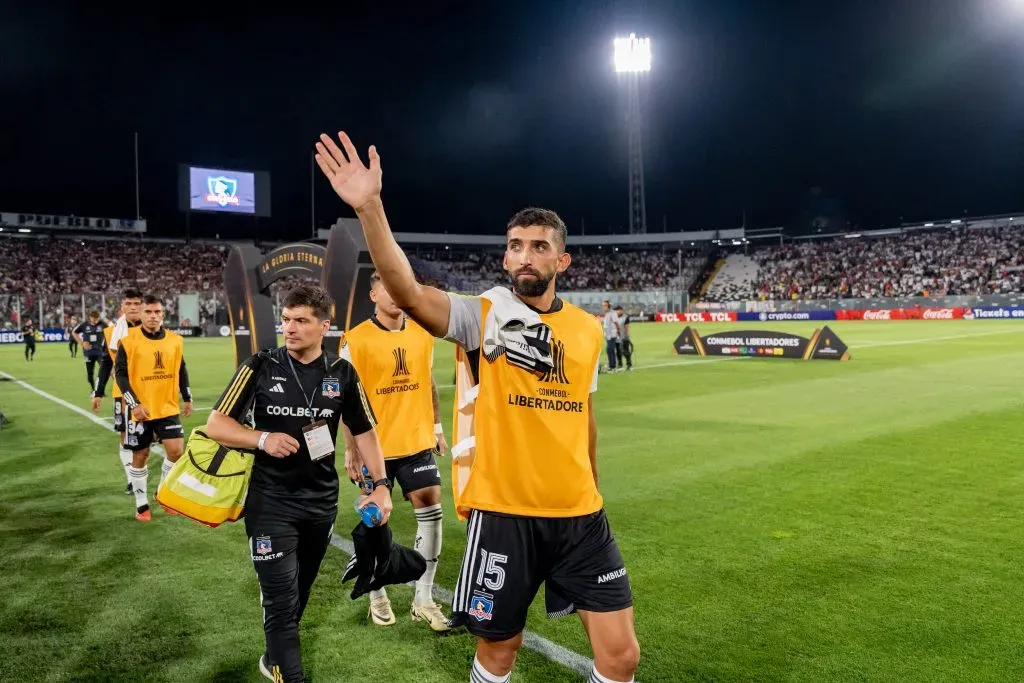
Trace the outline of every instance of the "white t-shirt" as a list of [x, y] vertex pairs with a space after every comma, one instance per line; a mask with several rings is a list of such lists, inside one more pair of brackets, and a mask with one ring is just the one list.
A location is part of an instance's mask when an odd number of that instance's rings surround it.
[[603, 327], [605, 340], [611, 340], [616, 339], [619, 337], [617, 326], [619, 318], [616, 312], [613, 310], [604, 314]]

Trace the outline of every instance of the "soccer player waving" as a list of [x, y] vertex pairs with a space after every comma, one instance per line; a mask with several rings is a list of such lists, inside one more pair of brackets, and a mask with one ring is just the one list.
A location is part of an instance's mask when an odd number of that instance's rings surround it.
[[162, 441], [166, 454], [162, 468], [162, 482], [183, 452], [183, 429], [180, 419], [178, 396], [180, 391], [186, 418], [192, 414], [192, 400], [183, 352], [183, 337], [163, 328], [164, 310], [161, 300], [148, 294], [142, 301], [142, 323], [138, 334], [129, 335], [120, 341], [115, 361], [115, 381], [121, 390], [128, 417], [125, 433], [125, 444], [132, 452], [132, 466], [129, 471], [136, 501], [136, 520], [150, 522], [151, 515], [147, 497], [148, 457], [151, 444], [156, 440]]
[[[417, 582], [411, 613], [413, 619], [426, 622], [435, 632], [449, 631], [448, 621], [432, 598], [432, 589], [442, 542], [442, 508], [440, 500], [440, 476], [434, 456], [435, 447], [442, 455], [447, 449], [439, 416], [439, 397], [432, 375], [434, 337], [404, 314], [394, 303], [375, 272], [371, 277], [370, 299], [376, 304], [375, 316], [352, 328], [345, 336], [340, 356], [353, 363], [359, 376], [369, 389], [370, 404], [378, 420], [377, 427], [385, 460], [388, 478], [401, 486], [404, 495], [412, 504], [417, 522], [417, 532], [414, 546], [425, 558], [428, 567]], [[384, 588], [370, 593], [370, 617], [376, 625], [393, 625], [396, 620]], [[361, 478], [361, 463], [356, 448], [346, 449], [346, 467], [353, 481]]]
[[[258, 665], [265, 678], [286, 683], [303, 681], [298, 626], [332, 534], [338, 504], [339, 480], [334, 464], [339, 425], [344, 424], [344, 437], [356, 446], [373, 479], [374, 490], [360, 505], [377, 504], [385, 523], [393, 506], [372, 412], [356, 372], [350, 363], [323, 351], [323, 340], [330, 327], [331, 300], [325, 289], [300, 284], [285, 295], [281, 316], [285, 347], [258, 353], [241, 364], [216, 404], [204, 430], [210, 438], [226, 446], [256, 451], [246, 503], [245, 526], [254, 567], [259, 581], [263, 608], [266, 651]], [[253, 424], [254, 430], [241, 425], [243, 421]]]
[[512, 292], [498, 288], [478, 297], [459, 297], [418, 283], [408, 261], [389, 228], [380, 196], [382, 181], [380, 157], [371, 145], [368, 167], [363, 164], [348, 136], [338, 133], [344, 152], [325, 134], [316, 145], [316, 161], [342, 200], [356, 209], [375, 268], [396, 304], [433, 335], [454, 340], [466, 352], [475, 376], [473, 391], [456, 397], [456, 408], [473, 401], [473, 446], [456, 434], [451, 452], [455, 459], [464, 448], [476, 451], [467, 481], [455, 490], [457, 511], [469, 514], [468, 543], [453, 603], [453, 621], [465, 624], [478, 640], [471, 681], [499, 683], [509, 680], [530, 605], [542, 581], [562, 613], [579, 612], [596, 658], [590, 681], [632, 681], [640, 654], [635, 635], [631, 592], [623, 560], [609, 527], [597, 485], [596, 450], [597, 431], [590, 395], [596, 388], [603, 333], [595, 318], [555, 296], [555, 280], [570, 264], [564, 223], [554, 212], [532, 208], [515, 215], [508, 224], [504, 266], [512, 278]]

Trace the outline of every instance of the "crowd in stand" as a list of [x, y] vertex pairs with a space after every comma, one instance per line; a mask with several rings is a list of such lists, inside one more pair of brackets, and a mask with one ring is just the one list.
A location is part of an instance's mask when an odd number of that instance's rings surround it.
[[758, 251], [752, 254], [758, 266], [757, 276], [750, 290], [729, 292], [726, 300], [759, 299], [763, 300], [896, 297], [996, 294], [1024, 291], [1024, 227], [913, 233], [878, 239], [842, 239], [825, 242], [788, 244]]
[[[823, 242], [790, 243], [751, 253], [756, 273], [718, 293], [718, 300], [862, 298], [994, 294], [1024, 291], [1024, 227], [910, 233], [881, 239], [842, 239]], [[44, 312], [43, 326], [62, 326], [67, 309], [79, 313], [84, 295], [86, 307], [116, 310], [117, 295], [123, 283], [132, 283], [145, 291], [167, 297], [170, 316], [178, 293], [200, 293], [201, 316], [211, 318], [223, 291], [222, 275], [228, 247], [214, 243], [176, 243], [124, 240], [32, 239], [2, 238], [0, 246], [0, 326], [17, 325], [14, 309]], [[634, 251], [613, 249], [572, 251], [572, 265], [558, 283], [562, 291], [627, 291], [687, 288], [705, 263], [700, 254], [655, 250]], [[447, 290], [476, 293], [508, 281], [499, 252], [458, 253], [450, 249], [409, 255], [420, 280]]]
[[167, 297], [167, 316], [176, 317], [177, 300], [171, 295], [176, 293], [215, 292], [222, 289], [222, 273], [227, 251], [223, 245], [150, 242], [126, 240], [29, 239], [9, 238], [0, 240], [0, 308], [5, 326], [17, 326], [15, 311], [19, 308], [36, 313], [32, 319], [40, 318], [38, 311], [42, 308], [42, 320], [37, 321], [40, 327], [63, 327], [72, 313], [81, 318], [82, 296], [87, 308], [116, 310], [118, 295], [125, 283], [131, 283], [146, 292]]
[[[220, 319], [216, 312], [223, 307], [223, 272], [228, 252], [226, 244], [116, 240], [30, 239], [0, 237], [0, 328], [9, 329], [20, 327], [17, 311], [23, 311], [23, 318], [32, 318], [40, 328], [60, 328], [68, 324], [72, 315], [81, 320], [83, 309], [116, 312], [122, 287], [130, 284], [164, 299], [167, 320], [178, 322], [178, 294], [199, 293], [200, 321]], [[272, 285], [270, 294], [276, 301], [287, 288], [303, 278], [287, 278]], [[445, 288], [444, 280], [423, 275], [421, 281]]]
[[[685, 288], [703, 263], [703, 258], [692, 255], [681, 256], [675, 251], [648, 250], [644, 251], [623, 251], [606, 249], [583, 252], [571, 252], [571, 267], [559, 279], [559, 290], [567, 291], [636, 291], [672, 288]], [[420, 271], [436, 271], [435, 278], [449, 280], [452, 288], [468, 292], [479, 292], [509, 281], [508, 275], [503, 271], [501, 253], [484, 253], [458, 254], [451, 252], [440, 251], [427, 256], [414, 257], [414, 266]]]
[[71, 239], [13, 239], [0, 239], [0, 293], [43, 294], [78, 294], [119, 290], [117, 283], [131, 282], [147, 292], [195, 292], [221, 288], [223, 268], [227, 253], [224, 246], [213, 244], [164, 243], [133, 241], [82, 241]]

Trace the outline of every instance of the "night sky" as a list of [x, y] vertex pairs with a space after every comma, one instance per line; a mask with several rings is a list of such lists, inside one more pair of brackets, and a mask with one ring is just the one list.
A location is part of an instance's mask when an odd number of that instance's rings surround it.
[[[273, 217], [265, 219], [192, 216], [190, 234], [296, 239], [310, 233], [310, 158], [317, 133], [347, 129], [361, 150], [376, 143], [383, 159], [385, 203], [396, 231], [501, 232], [509, 214], [528, 204], [559, 210], [575, 235], [625, 231], [628, 220], [626, 143], [623, 96], [611, 67], [611, 38], [630, 31], [652, 36], [655, 58], [645, 97], [646, 190], [650, 231], [738, 227], [746, 211], [747, 228], [803, 228], [809, 213], [825, 211], [861, 230], [913, 220], [1024, 210], [1024, 4], [1015, 0], [758, 1], [731, 0], [660, 2], [433, 2], [421, 3], [326, 3], [342, 9], [264, 13], [242, 3], [183, 5], [142, 16], [43, 7], [6, 9], [0, 27], [0, 210], [134, 218], [133, 131], [140, 135], [141, 208], [153, 235], [184, 234], [185, 218], [176, 210], [178, 162], [271, 172]], [[322, 228], [347, 211], [316, 171], [316, 220]]]

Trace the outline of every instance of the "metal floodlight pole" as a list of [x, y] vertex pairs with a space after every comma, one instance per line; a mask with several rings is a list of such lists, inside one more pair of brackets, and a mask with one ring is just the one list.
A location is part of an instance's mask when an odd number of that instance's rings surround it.
[[642, 140], [642, 119], [640, 103], [640, 88], [641, 78], [651, 70], [651, 41], [648, 37], [639, 38], [632, 33], [627, 37], [614, 39], [614, 64], [616, 72], [620, 74], [620, 79], [625, 81], [627, 92], [627, 109], [626, 116], [628, 136], [630, 234], [647, 234], [647, 221], [644, 186]]

